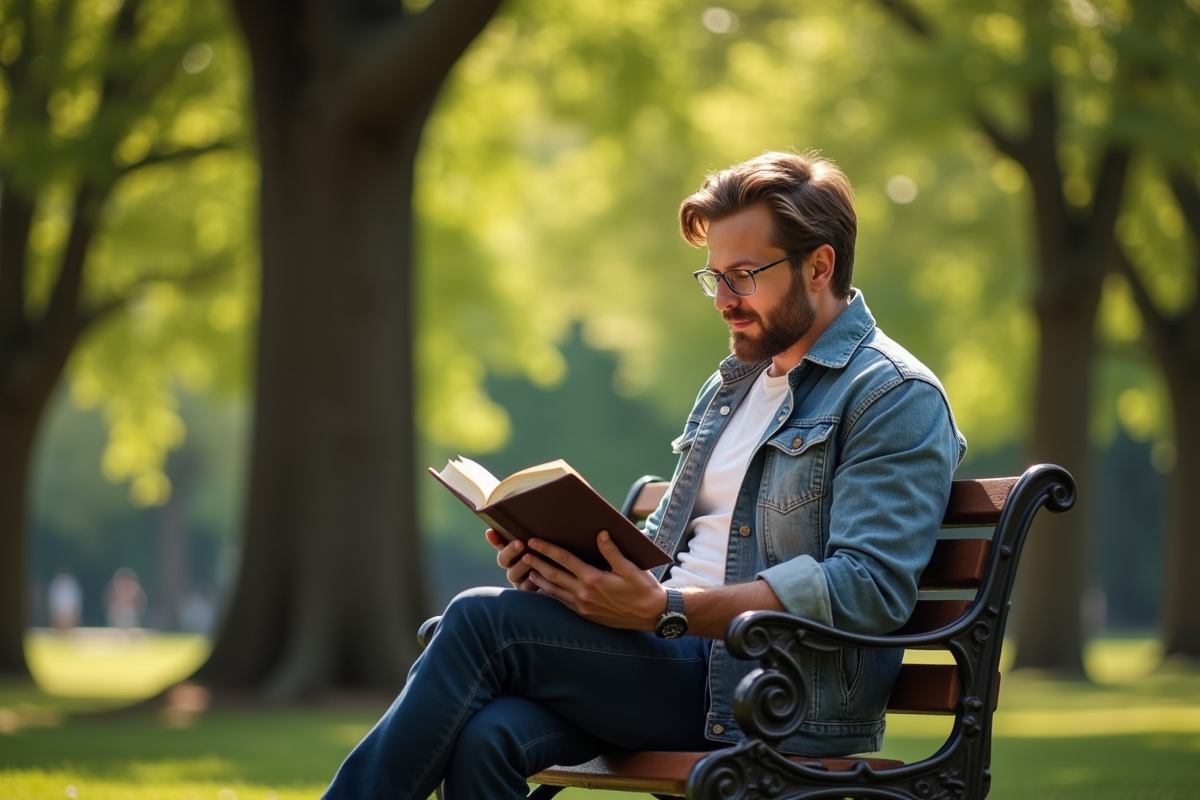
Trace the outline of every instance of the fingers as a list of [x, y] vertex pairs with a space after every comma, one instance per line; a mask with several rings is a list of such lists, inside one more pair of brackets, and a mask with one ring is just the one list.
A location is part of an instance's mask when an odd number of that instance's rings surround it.
[[485, 537], [488, 542], [498, 550], [502, 550], [510, 543], [504, 536], [494, 529], [488, 528], [485, 532]]
[[630, 570], [640, 571], [637, 566], [623, 556], [607, 531], [601, 531], [597, 538], [598, 549], [609, 564], [614, 573], [625, 574]]
[[528, 548], [533, 551], [525, 560], [528, 561], [537, 555], [545, 557], [536, 568], [543, 576], [552, 577], [542, 565], [554, 569], [551, 565], [546, 565], [546, 560], [551, 561], [563, 568], [562, 570], [573, 576], [582, 577], [585, 572], [594, 568], [588, 565], [569, 551], [563, 548], [541, 539], [529, 539]]
[[505, 571], [508, 582], [516, 588], [531, 591], [536, 591], [536, 587], [528, 578], [531, 569], [530, 565], [523, 563], [521, 557], [526, 551], [525, 546], [518, 540], [506, 541], [502, 535], [492, 529], [488, 529], [485, 533], [486, 540], [498, 550], [496, 561], [499, 567]]

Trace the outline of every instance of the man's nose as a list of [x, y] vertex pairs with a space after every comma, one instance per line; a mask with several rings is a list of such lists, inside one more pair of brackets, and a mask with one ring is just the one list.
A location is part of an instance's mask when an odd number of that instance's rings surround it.
[[722, 278], [717, 283], [716, 293], [714, 296], [714, 305], [717, 310], [723, 311], [727, 309], [735, 307], [741, 300], [740, 296], [733, 292], [726, 280]]

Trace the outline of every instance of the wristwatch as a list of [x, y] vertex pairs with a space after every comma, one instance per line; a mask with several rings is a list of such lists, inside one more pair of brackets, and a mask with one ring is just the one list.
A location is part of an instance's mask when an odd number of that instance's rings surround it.
[[680, 638], [688, 631], [688, 620], [684, 610], [684, 601], [683, 594], [677, 589], [667, 588], [667, 595], [668, 601], [666, 611], [660, 616], [656, 624], [655, 632], [658, 637], [666, 639]]

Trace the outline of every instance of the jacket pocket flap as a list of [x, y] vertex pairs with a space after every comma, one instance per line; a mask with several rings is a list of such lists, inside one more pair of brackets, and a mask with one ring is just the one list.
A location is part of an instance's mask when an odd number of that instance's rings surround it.
[[673, 454], [680, 454], [690, 448], [696, 437], [699, 426], [699, 419], [689, 419], [686, 424], [684, 432], [670, 443]]
[[768, 441], [769, 445], [791, 456], [796, 456], [825, 441], [830, 437], [835, 427], [832, 422], [822, 422], [816, 423], [800, 421], [790, 423], [779, 431]]

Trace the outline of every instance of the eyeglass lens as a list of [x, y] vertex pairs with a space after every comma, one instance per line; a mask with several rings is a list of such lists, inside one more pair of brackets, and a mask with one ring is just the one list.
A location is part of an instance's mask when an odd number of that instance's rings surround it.
[[706, 270], [699, 273], [698, 278], [702, 289], [708, 296], [716, 296], [720, 281], [724, 278], [733, 292], [738, 295], [747, 296], [753, 294], [755, 290], [755, 278], [748, 270], [730, 270], [720, 274]]

